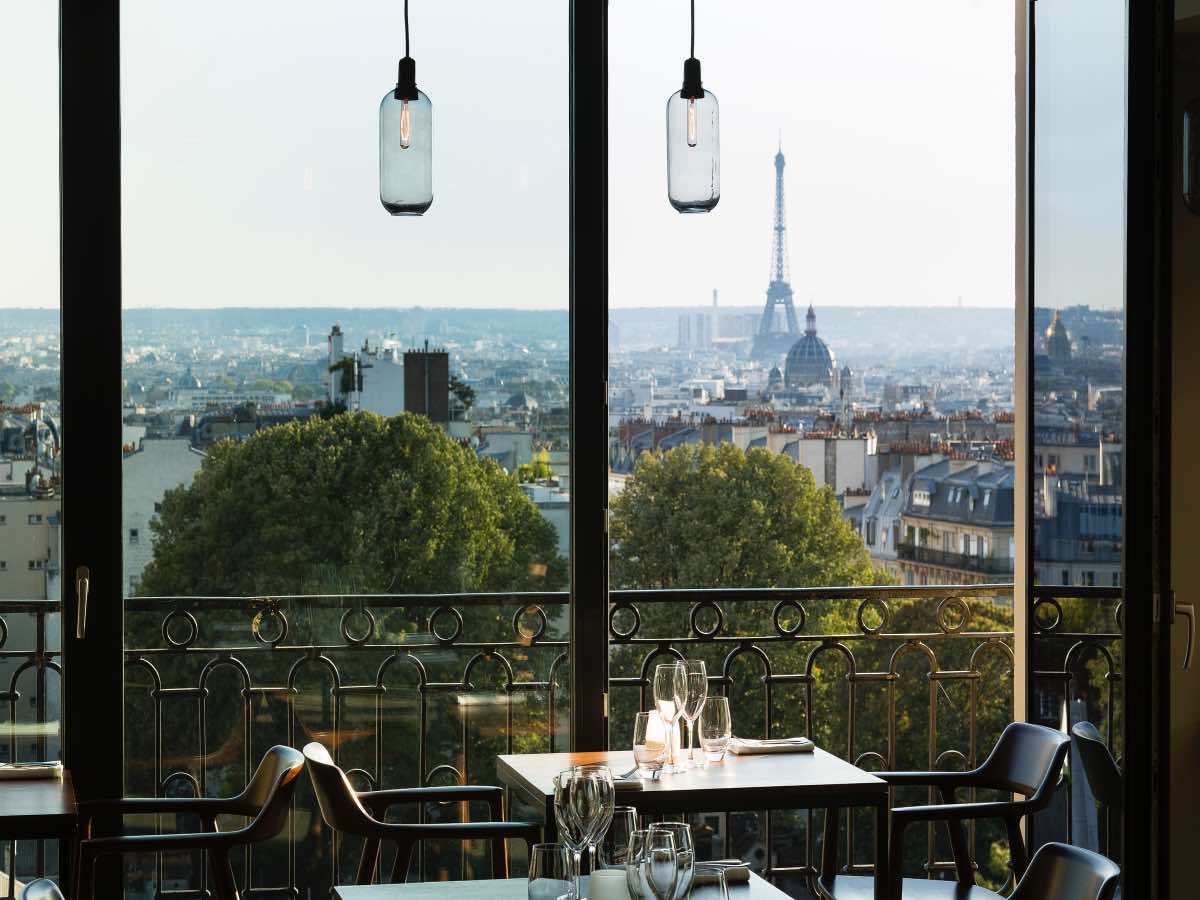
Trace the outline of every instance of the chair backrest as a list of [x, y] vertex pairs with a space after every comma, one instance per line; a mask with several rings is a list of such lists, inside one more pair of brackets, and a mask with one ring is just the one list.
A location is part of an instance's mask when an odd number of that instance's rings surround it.
[[1095, 726], [1089, 722], [1080, 722], [1072, 727], [1072, 738], [1086, 774], [1086, 778], [1094, 796], [1101, 803], [1119, 810], [1123, 802], [1122, 774], [1115, 760]]
[[1003, 789], [1023, 794], [1039, 805], [1048, 802], [1061, 771], [1070, 743], [1070, 738], [1061, 732], [1046, 727], [1028, 723], [1014, 722], [1007, 726], [990, 754], [976, 772], [980, 786]]
[[320, 742], [312, 742], [304, 747], [303, 754], [322, 816], [327, 825], [335, 831], [348, 834], [365, 835], [372, 831], [376, 823], [362, 805], [342, 769], [335, 764], [326, 748]]
[[273, 838], [282, 831], [299, 775], [304, 765], [304, 756], [292, 747], [278, 745], [268, 750], [242, 796], [248, 795], [253, 791], [262, 798], [258, 813], [246, 827], [238, 832], [229, 832], [237, 835], [241, 842], [253, 843]]
[[63, 895], [54, 882], [43, 878], [29, 883], [24, 887], [20, 895], [20, 900], [64, 900]]
[[1110, 900], [1119, 884], [1120, 868], [1109, 859], [1089, 850], [1059, 843], [1049, 843], [1042, 846], [1034, 856], [1026, 872], [1009, 900]]

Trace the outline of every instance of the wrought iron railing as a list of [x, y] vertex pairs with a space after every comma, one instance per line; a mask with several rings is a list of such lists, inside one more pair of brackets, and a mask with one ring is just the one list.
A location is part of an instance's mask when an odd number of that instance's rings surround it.
[[1012, 576], [1014, 569], [1013, 559], [1008, 557], [982, 556], [916, 545], [902, 542], [897, 547], [897, 557], [902, 560], [946, 568], [963, 570], [993, 575], [1003, 575]]
[[[257, 759], [271, 744], [324, 740], [360, 787], [495, 781], [494, 759], [500, 753], [565, 749], [568, 717], [567, 598], [564, 594], [235, 598], [139, 598], [126, 600], [126, 789], [132, 795], [227, 794], [240, 789]], [[628, 745], [633, 710], [651, 705], [649, 682], [655, 660], [685, 655], [709, 661], [710, 689], [733, 697], [735, 731], [748, 737], [801, 733], [866, 768], [966, 768], [982, 758], [1012, 714], [1012, 586], [959, 586], [776, 590], [616, 591], [610, 609], [610, 731], [613, 746]], [[1068, 699], [1085, 698], [1087, 713], [1120, 753], [1120, 592], [1103, 589], [1038, 589], [1033, 614], [1034, 710], [1060, 728]], [[22, 727], [56, 719], [58, 604], [0, 603], [0, 662], [9, 664], [8, 721], [0, 732], [0, 746], [30, 757], [56, 752], [57, 736], [36, 728], [22, 745]], [[351, 875], [356, 846], [341, 847], [323, 830], [305, 781], [286, 837], [242, 860], [240, 879], [251, 894], [276, 894], [298, 884], [314, 893]], [[716, 853], [743, 855], [800, 896], [819, 837], [807, 812], [700, 817]], [[129, 896], [200, 897], [207, 884], [199, 859], [131, 860], [126, 869]], [[485, 848], [430, 847], [419, 855], [420, 878], [465, 877], [488, 868]], [[908, 856], [933, 872], [944, 869], [949, 850], [931, 830]], [[856, 867], [868, 861], [872, 822], [864, 815], [849, 830], [846, 862]], [[996, 881], [994, 837], [983, 828], [971, 835], [983, 877]], [[1039, 825], [1038, 840], [1073, 826], [1070, 794]], [[43, 871], [48, 853], [31, 859], [23, 846], [18, 872]], [[195, 827], [167, 816], [145, 828]], [[897, 795], [898, 802], [922, 802], [925, 797]], [[458, 811], [423, 810], [430, 818]]]

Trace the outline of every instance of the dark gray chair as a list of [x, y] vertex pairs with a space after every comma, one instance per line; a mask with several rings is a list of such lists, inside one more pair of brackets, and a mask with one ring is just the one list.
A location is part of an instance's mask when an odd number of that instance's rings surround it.
[[1071, 728], [1072, 740], [1081, 760], [1088, 784], [1097, 802], [1104, 808], [1105, 826], [1102, 830], [1103, 842], [1101, 849], [1105, 854], [1119, 860], [1120, 856], [1122, 815], [1123, 809], [1123, 778], [1120, 768], [1095, 726], [1089, 722], [1079, 722]]
[[[531, 823], [501, 821], [503, 792], [499, 787], [465, 785], [459, 786], [413, 788], [358, 792], [353, 789], [341, 768], [336, 765], [323, 745], [313, 741], [303, 751], [323, 820], [336, 832], [364, 837], [364, 847], [356, 877], [356, 885], [369, 885], [374, 881], [382, 841], [394, 843], [397, 856], [390, 876], [393, 883], [404, 882], [413, 849], [420, 840], [448, 839], [453, 840], [484, 839], [492, 841], [492, 877], [508, 878], [508, 863], [505, 838], [524, 839], [529, 847], [541, 840], [541, 826]], [[464, 802], [481, 799], [488, 802], [494, 821], [479, 822], [415, 824], [383, 822], [388, 809], [402, 803], [445, 802]]]
[[[1008, 834], [1012, 866], [1017, 879], [1022, 879], [1029, 862], [1020, 824], [1022, 817], [1045, 808], [1050, 803], [1070, 745], [1070, 738], [1061, 732], [1029, 723], [1010, 723], [985, 761], [970, 772], [880, 772], [875, 774], [893, 786], [930, 786], [938, 788], [943, 804], [894, 808], [891, 812], [889, 863], [893, 880], [891, 896], [908, 900], [993, 900], [997, 895], [975, 885], [975, 873], [962, 823], [973, 819], [990, 818], [1003, 820]], [[948, 831], [956, 869], [956, 880], [902, 879], [904, 833], [909, 826], [919, 822], [944, 822]], [[821, 874], [816, 883], [817, 893], [828, 900], [871, 900], [874, 896], [875, 877], [837, 874], [838, 817], [836, 810], [826, 810]], [[1024, 795], [1025, 799], [988, 802], [956, 802], [956, 790], [973, 788], [997, 790]]]

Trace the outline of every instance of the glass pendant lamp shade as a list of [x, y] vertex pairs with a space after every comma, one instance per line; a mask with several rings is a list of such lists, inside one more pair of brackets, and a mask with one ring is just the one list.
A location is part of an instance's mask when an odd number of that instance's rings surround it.
[[699, 62], [688, 60], [696, 63], [696, 83], [694, 88], [674, 92], [667, 100], [667, 131], [668, 194], [671, 205], [681, 213], [702, 213], [711, 211], [718, 203], [720, 196], [719, 119], [718, 101], [715, 95], [699, 86]]
[[400, 61], [398, 85], [383, 97], [379, 110], [380, 201], [391, 215], [420, 216], [429, 208], [433, 201], [432, 166], [432, 105], [428, 97], [415, 86], [415, 66], [412, 59], [406, 56]]

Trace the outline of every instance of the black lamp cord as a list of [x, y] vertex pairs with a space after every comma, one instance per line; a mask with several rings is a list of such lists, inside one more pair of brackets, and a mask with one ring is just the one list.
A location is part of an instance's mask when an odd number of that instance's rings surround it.
[[690, 6], [691, 8], [691, 19], [690, 42], [690, 49], [689, 56], [694, 58], [694, 47], [695, 25], [695, 0], [691, 0]]
[[405, 55], [406, 57], [410, 56], [409, 37], [409, 27], [408, 4], [408, 0], [404, 0], [404, 18], [405, 40]]

